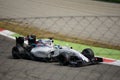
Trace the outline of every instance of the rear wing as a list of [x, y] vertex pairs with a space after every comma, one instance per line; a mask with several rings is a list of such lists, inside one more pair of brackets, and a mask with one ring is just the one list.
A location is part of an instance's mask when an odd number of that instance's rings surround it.
[[18, 45], [23, 46], [24, 46], [24, 37], [16, 37], [16, 46], [20, 46]]

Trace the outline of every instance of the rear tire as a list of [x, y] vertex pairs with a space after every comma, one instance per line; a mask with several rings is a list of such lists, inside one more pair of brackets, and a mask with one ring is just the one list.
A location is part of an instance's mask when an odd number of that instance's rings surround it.
[[13, 47], [12, 50], [12, 57], [15, 59], [20, 59], [19, 51], [17, 47]]

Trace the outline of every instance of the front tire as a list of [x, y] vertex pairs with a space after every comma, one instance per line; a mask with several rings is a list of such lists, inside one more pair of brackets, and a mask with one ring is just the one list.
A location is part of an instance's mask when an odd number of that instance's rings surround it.
[[60, 64], [65, 66], [69, 64], [69, 58], [67, 54], [63, 53], [64, 54], [61, 54], [58, 56], [58, 60]]
[[91, 62], [95, 59], [93, 50], [89, 48], [87, 48], [83, 50], [82, 53], [84, 56], [88, 58]]
[[83, 65], [83, 60], [80, 59], [76, 56], [71, 56], [70, 58], [70, 62], [71, 66], [78, 67], [84, 66]]

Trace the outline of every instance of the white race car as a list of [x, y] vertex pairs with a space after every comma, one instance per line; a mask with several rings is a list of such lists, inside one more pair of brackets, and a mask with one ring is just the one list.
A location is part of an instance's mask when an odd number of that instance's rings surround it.
[[16, 47], [15, 45], [12, 49], [12, 54], [13, 58], [17, 59], [22, 58], [35, 60], [48, 61], [46, 62], [53, 61], [57, 61], [61, 64], [64, 65], [68, 65], [81, 66], [91, 64], [95, 64], [103, 61], [102, 58], [96, 57], [94, 55], [93, 51], [89, 48], [85, 49], [81, 52], [77, 51], [76, 50], [69, 47], [63, 46], [65, 47], [58, 45], [54, 45], [54, 42], [52, 38], [48, 39], [41, 39], [37, 41], [36, 42], [36, 38], [35, 36], [31, 36], [31, 39], [28, 39], [28, 44], [26, 47], [24, 44], [24, 37], [20, 37], [16, 38]]

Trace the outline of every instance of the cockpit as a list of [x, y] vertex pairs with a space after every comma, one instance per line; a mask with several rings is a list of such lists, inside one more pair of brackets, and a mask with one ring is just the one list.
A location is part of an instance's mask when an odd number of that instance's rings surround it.
[[43, 47], [44, 46], [53, 47], [54, 45], [53, 41], [49, 39], [39, 39], [37, 42], [37, 46], [39, 46]]

